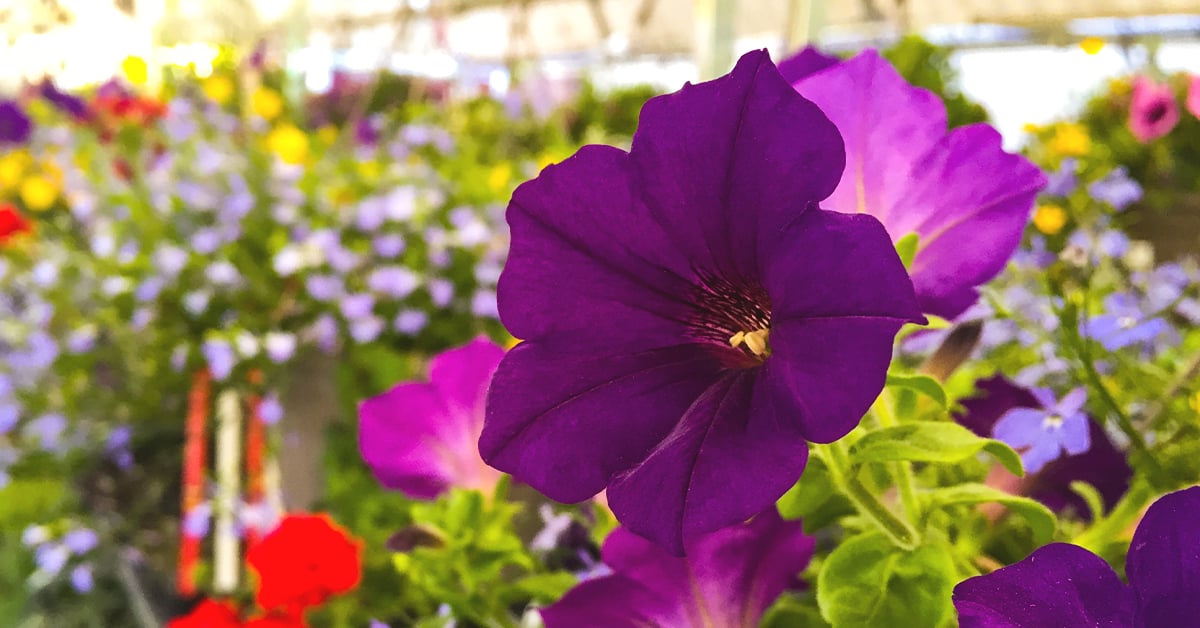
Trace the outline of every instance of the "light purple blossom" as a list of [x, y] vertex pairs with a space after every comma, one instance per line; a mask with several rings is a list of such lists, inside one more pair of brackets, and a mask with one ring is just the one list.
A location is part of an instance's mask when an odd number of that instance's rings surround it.
[[339, 327], [337, 322], [331, 314], [324, 314], [315, 321], [308, 330], [307, 336], [315, 342], [317, 346], [327, 353], [334, 351], [337, 347], [339, 339]]
[[1078, 180], [1076, 172], [1078, 161], [1074, 158], [1065, 158], [1062, 161], [1058, 170], [1050, 174], [1047, 178], [1047, 185], [1044, 191], [1047, 195], [1063, 197], [1069, 196], [1078, 186]]
[[182, 523], [182, 529], [185, 536], [193, 538], [202, 538], [208, 535], [212, 511], [212, 506], [207, 500], [197, 505], [184, 515]]
[[438, 308], [445, 308], [452, 300], [454, 296], [454, 286], [452, 282], [446, 279], [439, 278], [431, 280], [427, 283], [427, 288], [433, 305]]
[[259, 410], [259, 415], [262, 421], [268, 425], [276, 425], [282, 420], [284, 413], [284, 409], [277, 395], [273, 392], [264, 395], [260, 403]]
[[265, 337], [264, 345], [267, 356], [273, 363], [280, 364], [289, 360], [294, 356], [297, 346], [297, 339], [294, 334], [282, 332], [269, 332]]
[[1048, 463], [1059, 458], [1064, 454], [1077, 455], [1086, 452], [1090, 446], [1089, 420], [1083, 409], [1087, 398], [1086, 389], [1080, 387], [1071, 391], [1060, 400], [1056, 399], [1052, 391], [1044, 388], [1035, 388], [1030, 391], [1042, 408], [1017, 407], [1008, 411], [998, 420], [993, 428], [993, 436], [1020, 451], [1027, 472], [1035, 473]]
[[78, 593], [85, 594], [91, 592], [94, 586], [94, 580], [92, 567], [86, 564], [77, 566], [70, 572], [70, 580], [72, 588]]
[[1170, 330], [1169, 322], [1160, 317], [1147, 317], [1139, 308], [1136, 298], [1126, 293], [1114, 293], [1105, 298], [1105, 313], [1088, 319], [1083, 331], [1085, 335], [1096, 340], [1108, 351], [1115, 351], [1134, 345], [1148, 346], [1152, 341]]
[[18, 424], [20, 416], [20, 408], [16, 404], [7, 403], [0, 403], [0, 435], [6, 435], [12, 431]]
[[413, 292], [420, 283], [417, 275], [407, 268], [399, 266], [384, 266], [375, 269], [367, 278], [367, 285], [370, 290], [397, 299], [403, 299]]
[[194, 233], [191, 238], [191, 248], [201, 255], [209, 255], [216, 251], [222, 243], [220, 234], [214, 228], [203, 228]]
[[366, 317], [354, 319], [350, 321], [349, 332], [352, 338], [358, 343], [363, 344], [373, 342], [385, 330], [385, 323], [381, 318], [371, 315]]
[[59, 272], [58, 265], [49, 260], [43, 260], [36, 264], [31, 271], [30, 276], [34, 284], [41, 288], [48, 288], [56, 284], [58, 280]]
[[134, 290], [134, 298], [140, 302], [146, 302], [156, 300], [166, 284], [166, 279], [159, 276], [152, 276], [141, 282]]
[[220, 381], [227, 379], [236, 365], [237, 359], [232, 346], [227, 340], [220, 338], [210, 338], [202, 344], [201, 351], [215, 380]]
[[358, 205], [356, 216], [356, 225], [359, 230], [366, 232], [373, 232], [379, 229], [383, 225], [387, 218], [387, 209], [385, 205], [385, 200], [378, 197], [371, 196], [362, 200]]
[[372, 242], [372, 246], [376, 254], [384, 258], [394, 258], [400, 255], [405, 249], [405, 241], [400, 235], [394, 234], [386, 234], [376, 237]]
[[486, 318], [499, 318], [496, 292], [492, 290], [479, 290], [473, 295], [471, 310], [475, 316]]
[[55, 576], [59, 574], [70, 558], [70, 551], [63, 545], [59, 543], [47, 543], [38, 547], [34, 553], [35, 562], [39, 570], [51, 576]]
[[335, 300], [342, 296], [344, 289], [344, 285], [342, 280], [339, 276], [324, 274], [326, 275], [311, 275], [306, 279], [305, 284], [306, 289], [311, 297], [320, 302], [327, 302]]
[[181, 272], [186, 265], [188, 258], [188, 253], [184, 250], [178, 247], [171, 245], [164, 245], [154, 253], [154, 261], [157, 271], [163, 276], [167, 278], [174, 278]]
[[351, 321], [364, 318], [371, 316], [375, 305], [375, 297], [367, 293], [356, 293], [345, 296], [341, 299], [340, 306], [340, 310], [344, 318]]
[[49, 413], [37, 417], [26, 426], [25, 431], [39, 440], [40, 447], [45, 451], [53, 452], [59, 449], [61, 438], [68, 426], [68, 421], [64, 415], [56, 413]]
[[223, 260], [219, 260], [208, 266], [207, 273], [207, 277], [213, 284], [221, 286], [230, 286], [236, 284], [240, 280], [241, 276], [236, 267], [230, 262]]
[[90, 352], [94, 348], [97, 337], [97, 330], [95, 326], [90, 324], [86, 324], [71, 331], [68, 335], [65, 341], [65, 345], [67, 352], [78, 355]]
[[335, 243], [326, 250], [326, 259], [330, 267], [341, 273], [347, 273], [357, 268], [362, 262], [363, 257], [345, 248], [339, 243]]
[[385, 209], [388, 219], [397, 222], [403, 222], [409, 220], [415, 214], [417, 205], [417, 190], [412, 186], [402, 186], [389, 191], [385, 197]]
[[413, 310], [402, 310], [396, 317], [393, 324], [395, 330], [400, 333], [407, 335], [415, 335], [421, 331], [428, 323], [428, 317], [426, 313], [420, 310]]
[[1120, 166], [1109, 172], [1105, 177], [1090, 184], [1088, 188], [1089, 195], [1098, 200], [1107, 203], [1119, 212], [1124, 210], [1130, 205], [1139, 201], [1143, 195], [1143, 189], [1136, 181], [1130, 178], [1125, 166]]
[[96, 548], [99, 544], [99, 538], [95, 531], [87, 528], [75, 528], [62, 537], [63, 544], [74, 554], [78, 556], [84, 555]]

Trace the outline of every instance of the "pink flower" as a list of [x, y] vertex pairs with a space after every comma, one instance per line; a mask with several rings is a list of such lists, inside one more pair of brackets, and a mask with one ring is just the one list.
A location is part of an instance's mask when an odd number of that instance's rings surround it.
[[1179, 121], [1179, 109], [1169, 85], [1158, 83], [1148, 77], [1140, 76], [1134, 80], [1132, 97], [1130, 106], [1129, 129], [1140, 143], [1147, 143], [1169, 133]]

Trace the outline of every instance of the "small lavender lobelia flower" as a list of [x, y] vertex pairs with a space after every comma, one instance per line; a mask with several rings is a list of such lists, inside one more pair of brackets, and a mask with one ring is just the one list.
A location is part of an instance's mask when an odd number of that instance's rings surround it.
[[1129, 113], [1128, 126], [1134, 137], [1141, 143], [1147, 143], [1169, 133], [1179, 121], [1180, 115], [1178, 104], [1170, 86], [1166, 84], [1160, 84], [1150, 77], [1138, 76], [1134, 81]]
[[419, 499], [432, 499], [452, 486], [489, 492], [502, 475], [484, 463], [475, 445], [483, 426], [488, 385], [505, 350], [486, 338], [480, 338], [436, 356], [430, 362], [428, 381], [402, 382], [386, 393], [364, 401], [359, 408], [360, 430], [360, 452], [380, 484]]
[[907, 322], [923, 321], [913, 288], [885, 230], [874, 217], [824, 211], [816, 206], [837, 187], [845, 160], [841, 137], [823, 113], [784, 82], [764, 51], [745, 54], [730, 75], [647, 101], [630, 151], [590, 145], [516, 189], [507, 213], [513, 245], [498, 287], [500, 318], [513, 336], [525, 340], [505, 355], [493, 381], [479, 450], [487, 462], [561, 502], [579, 502], [606, 488], [614, 514], [628, 529], [681, 554], [687, 538], [740, 522], [768, 507], [797, 481], [806, 463], [808, 443], [836, 441], [855, 427], [882, 387], [896, 332]]
[[79, 355], [90, 352], [94, 348], [98, 333], [97, 327], [92, 324], [85, 324], [71, 331], [65, 340], [65, 347], [68, 353]]
[[306, 289], [311, 297], [320, 302], [327, 302], [335, 300], [341, 297], [345, 290], [343, 281], [339, 276], [326, 274], [324, 275], [311, 275], [306, 279], [305, 284]]
[[90, 565], [85, 564], [76, 566], [71, 572], [69, 577], [72, 588], [78, 593], [85, 594], [91, 592], [94, 586], [94, 579], [93, 570]]
[[452, 282], [443, 278], [438, 278], [427, 281], [427, 288], [433, 305], [438, 308], [444, 308], [454, 299], [454, 286]]
[[26, 432], [38, 438], [40, 447], [45, 451], [52, 452], [57, 451], [60, 447], [61, 438], [68, 426], [68, 422], [65, 416], [57, 413], [49, 413], [40, 416], [31, 421], [25, 428]]
[[1128, 206], [1140, 200], [1143, 195], [1143, 189], [1136, 181], [1130, 178], [1125, 166], [1119, 166], [1100, 179], [1089, 185], [1088, 194], [1097, 200], [1108, 203], [1118, 212], [1125, 210]]
[[881, 220], [894, 242], [914, 232], [919, 236], [917, 253], [909, 270], [923, 311], [952, 320], [978, 299], [976, 288], [998, 274], [1018, 247], [1036, 197], [1047, 181], [1041, 171], [1023, 156], [1004, 152], [999, 133], [987, 124], [974, 124], [947, 131], [946, 112], [941, 99], [929, 91], [909, 85], [879, 53], [870, 49], [849, 60], [827, 68], [793, 83], [797, 92], [816, 103], [836, 125], [846, 143], [846, 166], [838, 187], [823, 205], [838, 212], [869, 214]]
[[426, 313], [422, 311], [409, 309], [400, 311], [393, 323], [393, 328], [399, 333], [412, 336], [420, 332], [428, 324], [428, 317]]
[[35, 562], [39, 570], [51, 576], [55, 576], [60, 573], [70, 559], [70, 550], [64, 545], [57, 542], [48, 542], [37, 547], [34, 552], [34, 556]]
[[376, 254], [383, 258], [394, 258], [399, 256], [405, 249], [405, 241], [400, 235], [392, 234], [386, 234], [376, 237], [372, 242], [372, 247]]
[[1115, 293], [1105, 298], [1105, 313], [1089, 319], [1084, 327], [1084, 334], [1096, 340], [1108, 351], [1115, 351], [1134, 345], [1148, 346], [1154, 339], [1170, 330], [1170, 325], [1166, 320], [1160, 317], [1147, 318], [1140, 308], [1136, 298], [1129, 294]]
[[1068, 197], [1078, 186], [1078, 179], [1076, 171], [1078, 164], [1078, 160], [1069, 157], [1063, 159], [1058, 169], [1047, 177], [1047, 183], [1044, 193], [1051, 196]]
[[471, 310], [474, 315], [481, 318], [499, 318], [497, 296], [494, 291], [484, 289], [476, 292], [472, 298]]
[[1193, 626], [1200, 610], [1200, 525], [1200, 487], [1193, 487], [1165, 495], [1150, 506], [1134, 534], [1125, 563], [1127, 586], [1104, 560], [1080, 546], [1057, 542], [1038, 549], [1024, 560], [994, 572], [962, 581], [954, 590], [954, 602], [962, 628], [1000, 628], [1046, 626], [1102, 626], [1114, 628], [1144, 628]]
[[993, 437], [1008, 444], [1020, 452], [1026, 470], [1030, 473], [1035, 473], [1048, 463], [1057, 459], [1064, 454], [1077, 455], [1087, 451], [1091, 444], [1088, 418], [1083, 409], [1086, 402], [1086, 389], [1080, 387], [1071, 391], [1060, 400], [1056, 400], [1051, 390], [1043, 388], [1032, 389], [1031, 393], [1038, 401], [1040, 408], [1017, 407], [1006, 412], [993, 426]]
[[0, 405], [0, 435], [6, 435], [12, 431], [19, 423], [20, 415], [20, 407], [12, 403], [2, 402]]
[[367, 285], [370, 290], [394, 299], [403, 299], [412, 293], [419, 285], [420, 281], [418, 276], [410, 270], [401, 266], [381, 266], [372, 271], [367, 278]]
[[298, 344], [298, 340], [294, 334], [283, 332], [270, 332], [265, 335], [264, 344], [265, 351], [269, 360], [276, 364], [281, 364], [288, 361], [294, 356]]
[[93, 530], [86, 528], [76, 528], [67, 533], [62, 539], [62, 543], [76, 556], [81, 556], [86, 554], [96, 548], [99, 544], [99, 537]]
[[273, 392], [265, 395], [262, 399], [259, 408], [259, 415], [264, 424], [271, 425], [276, 425], [282, 420], [284, 413], [284, 409], [277, 395]]
[[201, 352], [206, 361], [214, 379], [218, 381], [223, 381], [228, 378], [237, 362], [237, 358], [232, 346], [227, 340], [220, 338], [210, 338], [201, 345]]
[[768, 608], [789, 587], [811, 559], [815, 544], [812, 538], [804, 535], [800, 521], [783, 521], [773, 507], [751, 520], [688, 541], [686, 558], [675, 557], [622, 527], [612, 532], [603, 544], [602, 559], [614, 573], [581, 582], [559, 601], [541, 611], [546, 628], [564, 628], [578, 626], [659, 626], [677, 628], [702, 628], [715, 625], [724, 628], [755, 628]]
[[365, 318], [372, 315], [375, 304], [375, 296], [365, 293], [357, 293], [348, 295], [342, 298], [340, 304], [340, 310], [344, 318], [348, 320], [353, 320]]
[[369, 315], [365, 317], [352, 320], [349, 323], [349, 333], [352, 339], [361, 344], [366, 344], [372, 342], [378, 338], [386, 328], [386, 322], [381, 318], [374, 315]]

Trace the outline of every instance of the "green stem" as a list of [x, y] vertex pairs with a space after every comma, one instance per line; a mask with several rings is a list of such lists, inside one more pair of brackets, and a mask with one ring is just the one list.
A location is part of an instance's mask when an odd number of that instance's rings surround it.
[[[915, 489], [915, 480], [910, 462], [905, 461], [888, 463], [889, 472], [896, 480], [901, 501], [906, 515], [909, 521], [921, 521], [921, 516], [920, 506]], [[874, 405], [875, 415], [881, 428], [896, 427], [899, 422], [893, 411], [891, 394], [886, 389]]]
[[854, 475], [843, 443], [839, 441], [830, 444], [823, 448], [828, 454], [826, 461], [834, 484], [850, 501], [861, 514], [870, 520], [897, 546], [907, 550], [915, 548], [920, 542], [918, 533], [911, 525], [894, 514]]
[[1110, 513], [1071, 541], [1098, 554], [1104, 545], [1116, 538], [1135, 521], [1149, 502], [1157, 495], [1148, 483], [1139, 481], [1134, 483]]

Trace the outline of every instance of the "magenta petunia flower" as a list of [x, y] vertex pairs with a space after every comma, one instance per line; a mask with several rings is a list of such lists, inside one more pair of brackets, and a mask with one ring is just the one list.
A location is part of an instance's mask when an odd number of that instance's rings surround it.
[[794, 83], [815, 73], [840, 63], [840, 59], [834, 56], [824, 54], [814, 46], [809, 45], [779, 63], [778, 68], [785, 81]]
[[493, 381], [480, 448], [485, 460], [561, 502], [581, 502], [605, 488], [614, 514], [628, 529], [680, 553], [685, 538], [739, 522], [765, 509], [793, 485], [806, 465], [807, 441], [830, 442], [853, 430], [882, 387], [895, 334], [905, 322], [922, 321], [912, 285], [882, 226], [873, 217], [824, 211], [816, 207], [836, 186], [845, 159], [838, 131], [821, 112], [787, 85], [764, 51], [745, 54], [730, 75], [647, 101], [629, 152], [606, 146], [588, 146], [518, 188], [506, 212], [513, 244], [498, 286], [499, 315], [511, 334], [525, 340], [505, 356]]
[[793, 84], [799, 93], [815, 102], [837, 126], [845, 142], [847, 165], [837, 188], [824, 205], [834, 211], [871, 214], [882, 222], [895, 242], [914, 232], [919, 236], [918, 251], [909, 270], [924, 312], [954, 319], [978, 299], [976, 288], [997, 275], [1016, 251], [1038, 192], [1046, 185], [1046, 177], [1026, 158], [1003, 151], [999, 133], [986, 124], [971, 124], [948, 132], [944, 104], [932, 92], [909, 85], [879, 53], [868, 50], [849, 60], [820, 71]]
[[1169, 85], [1158, 83], [1149, 77], [1139, 76], [1134, 79], [1128, 123], [1131, 133], [1140, 143], [1147, 143], [1169, 133], [1179, 121], [1180, 113], [1175, 97]]
[[[1003, 477], [994, 476], [989, 481], [1004, 484], [1007, 489], [1032, 498], [1059, 512], [1070, 509], [1083, 518], [1089, 518], [1090, 512], [1086, 503], [1070, 486], [1072, 482], [1083, 481], [1095, 487], [1100, 494], [1106, 507], [1111, 509], [1128, 489], [1132, 472], [1124, 455], [1095, 421], [1088, 419], [1090, 447], [1083, 453], [1076, 455], [1066, 455], [1046, 464], [1038, 471], [1019, 478], [999, 469]], [[1001, 375], [977, 382], [980, 395], [960, 401], [964, 411], [954, 417], [958, 422], [982, 437], [990, 437], [997, 421], [1015, 408], [1037, 408], [1042, 405], [1031, 391], [1017, 386]]]
[[671, 557], [663, 549], [619, 527], [605, 541], [601, 558], [614, 573], [582, 582], [554, 604], [540, 611], [547, 628], [582, 626], [657, 626], [677, 628], [699, 628], [717, 626], [724, 628], [756, 628], [765, 611], [779, 595], [796, 582], [797, 575], [806, 567], [814, 551], [814, 540], [804, 535], [800, 521], [783, 521], [772, 507], [746, 524], [731, 527], [688, 541], [686, 558]]
[[1190, 77], [1187, 96], [1185, 105], [1188, 111], [1195, 117], [1200, 118], [1200, 75]]
[[1165, 495], [1149, 508], [1133, 537], [1126, 560], [1127, 586], [1104, 560], [1079, 546], [1057, 542], [1040, 548], [1020, 562], [997, 571], [961, 582], [954, 590], [954, 601], [962, 628], [1002, 628], [1044, 626], [1102, 626], [1114, 628], [1141, 628], [1195, 625], [1200, 608], [1200, 525], [1200, 486]]
[[491, 491], [501, 474], [486, 466], [480, 458], [476, 445], [482, 427], [488, 383], [504, 353], [503, 348], [482, 337], [462, 346], [445, 352], [432, 358], [428, 382], [403, 382], [385, 393], [367, 400], [360, 405], [360, 450], [363, 458], [381, 484], [417, 499], [432, 499], [452, 486]]

